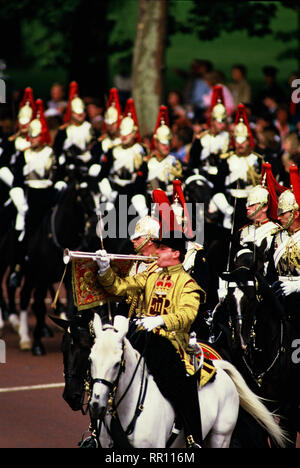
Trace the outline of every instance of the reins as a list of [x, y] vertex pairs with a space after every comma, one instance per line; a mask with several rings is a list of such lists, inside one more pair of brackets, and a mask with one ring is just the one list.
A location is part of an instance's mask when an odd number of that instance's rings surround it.
[[[123, 429], [118, 414], [118, 408], [124, 399], [132, 385], [137, 373], [137, 371], [143, 358], [144, 353], [148, 344], [146, 339], [146, 344], [143, 353], [141, 353], [139, 357], [133, 373], [127, 386], [124, 392], [118, 401], [119, 402], [115, 402], [115, 398], [120, 378], [123, 372], [125, 372], [125, 363], [124, 354], [126, 347], [125, 343], [123, 341], [123, 352], [121, 364], [116, 378], [114, 382], [111, 382], [105, 379], [100, 378], [92, 379], [91, 383], [101, 383], [107, 386], [110, 391], [106, 410], [100, 424], [104, 423], [108, 432], [116, 446], [122, 448], [133, 448], [128, 440], [128, 436], [133, 433], [136, 423], [144, 408], [144, 402], [146, 397], [148, 386], [148, 377], [146, 374], [146, 361], [143, 361], [142, 376], [139, 393], [133, 417], [126, 430]], [[112, 417], [110, 427], [109, 429], [105, 423], [105, 414], [107, 414], [107, 408]], [[100, 434], [100, 429], [97, 428], [97, 441], [100, 443], [98, 439]]]

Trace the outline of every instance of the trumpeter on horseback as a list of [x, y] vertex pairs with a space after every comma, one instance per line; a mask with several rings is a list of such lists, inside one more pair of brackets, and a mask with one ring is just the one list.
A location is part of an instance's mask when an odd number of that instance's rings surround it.
[[190, 328], [197, 315], [202, 291], [198, 284], [184, 270], [182, 264], [186, 251], [186, 240], [181, 230], [173, 218], [172, 225], [164, 225], [161, 239], [155, 240], [158, 258], [157, 263], [158, 271], [147, 271], [139, 274], [122, 278], [118, 277], [110, 267], [110, 262], [104, 250], [98, 252], [101, 257], [98, 261], [99, 269], [99, 280], [102, 286], [111, 294], [125, 296], [130, 290], [134, 293], [142, 292], [144, 299], [144, 316], [139, 319], [139, 328], [133, 339], [133, 344], [144, 356], [150, 371], [154, 376], [163, 395], [173, 403], [176, 412], [181, 418], [184, 428], [188, 447], [195, 447], [201, 443], [201, 437], [198, 432], [201, 427], [199, 406], [197, 392], [197, 380], [195, 376], [195, 370], [191, 362], [190, 356], [187, 352]]

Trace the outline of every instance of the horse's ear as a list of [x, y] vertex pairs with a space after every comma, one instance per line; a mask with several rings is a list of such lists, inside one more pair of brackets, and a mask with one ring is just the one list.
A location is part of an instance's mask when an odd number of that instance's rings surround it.
[[121, 336], [125, 336], [127, 334], [129, 325], [129, 321], [126, 317], [119, 315], [120, 316], [115, 316], [114, 321], [114, 327], [118, 332], [119, 333], [123, 335]]
[[70, 321], [68, 320], [61, 319], [61, 318], [49, 315], [47, 316], [57, 325], [64, 330], [67, 331], [70, 325]]
[[96, 338], [97, 338], [102, 331], [102, 322], [100, 316], [96, 313], [94, 314], [93, 325], [94, 331]]

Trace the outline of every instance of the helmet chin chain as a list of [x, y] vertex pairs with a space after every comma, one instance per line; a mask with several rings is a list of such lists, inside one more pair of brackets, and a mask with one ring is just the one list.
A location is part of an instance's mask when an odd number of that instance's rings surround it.
[[139, 253], [144, 246], [150, 241], [151, 237], [152, 236], [148, 234], [146, 238], [138, 247], [134, 249], [136, 253]]
[[261, 202], [254, 212], [250, 214], [249, 215], [250, 218], [255, 218], [259, 211], [264, 207], [265, 203], [263, 202]]

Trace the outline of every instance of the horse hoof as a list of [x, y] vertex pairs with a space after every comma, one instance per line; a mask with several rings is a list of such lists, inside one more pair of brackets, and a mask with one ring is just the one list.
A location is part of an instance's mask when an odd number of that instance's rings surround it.
[[46, 325], [41, 329], [40, 336], [43, 338], [50, 338], [54, 336], [53, 331]]
[[32, 347], [32, 354], [35, 356], [41, 356], [46, 354], [46, 352], [44, 346], [43, 347], [42, 343], [34, 343]]
[[32, 347], [32, 344], [30, 340], [23, 340], [25, 341], [20, 341], [19, 346], [20, 350], [23, 351], [30, 351]]

